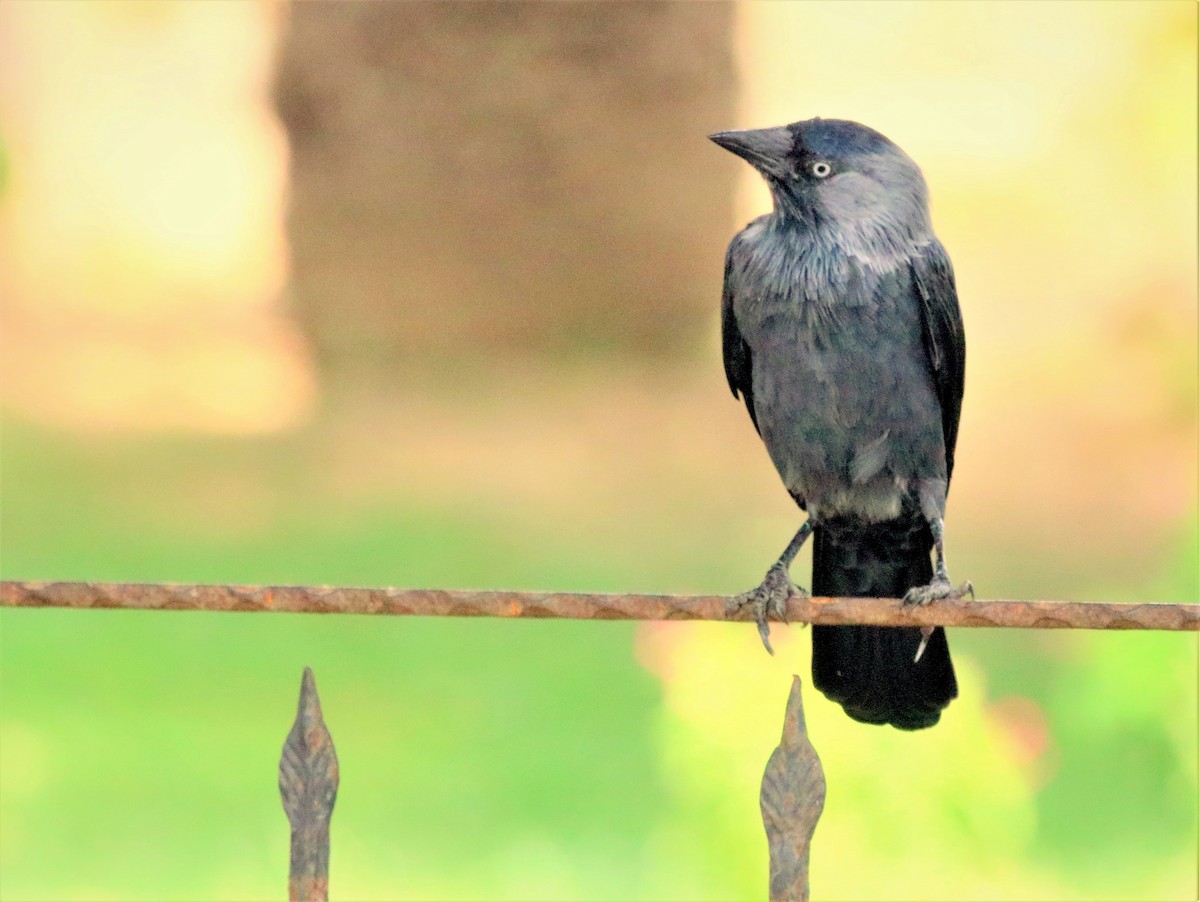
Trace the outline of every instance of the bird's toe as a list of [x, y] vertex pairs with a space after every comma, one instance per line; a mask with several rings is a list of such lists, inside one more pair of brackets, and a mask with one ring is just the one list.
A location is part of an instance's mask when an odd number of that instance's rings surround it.
[[927, 605], [939, 600], [948, 599], [960, 599], [969, 594], [974, 598], [974, 585], [969, 581], [964, 582], [961, 586], [955, 587], [948, 579], [936, 578], [927, 585], [911, 588], [904, 596], [903, 603], [907, 606], [920, 606]]
[[793, 583], [787, 570], [782, 564], [776, 564], [770, 568], [759, 586], [747, 592], [742, 593], [730, 599], [726, 607], [727, 615], [732, 615], [748, 607], [753, 611], [759, 634], [764, 646], [769, 653], [774, 654], [769, 639], [768, 617], [772, 617], [786, 623], [788, 602], [791, 597], [808, 594]]

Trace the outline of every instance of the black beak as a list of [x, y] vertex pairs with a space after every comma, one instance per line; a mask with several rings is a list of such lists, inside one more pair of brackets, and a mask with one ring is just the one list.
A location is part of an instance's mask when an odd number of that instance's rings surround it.
[[789, 173], [787, 158], [793, 147], [793, 137], [788, 127], [776, 127], [764, 129], [720, 132], [709, 136], [710, 140], [727, 150], [743, 158], [763, 174], [785, 179]]

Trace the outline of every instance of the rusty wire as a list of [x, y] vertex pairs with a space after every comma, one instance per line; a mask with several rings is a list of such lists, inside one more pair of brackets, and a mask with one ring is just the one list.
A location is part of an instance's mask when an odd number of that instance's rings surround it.
[[[718, 596], [551, 593], [422, 589], [313, 587], [4, 581], [0, 583], [0, 606], [30, 608], [56, 607], [98, 609], [321, 613], [609, 620], [681, 620], [744, 621], [753, 618], [749, 610], [727, 611], [729, 598]], [[1200, 604], [979, 600], [943, 600], [926, 607], [906, 607], [897, 599], [839, 598], [792, 598], [787, 608], [790, 623], [897, 625], [935, 625], [967, 627], [1200, 630]]]

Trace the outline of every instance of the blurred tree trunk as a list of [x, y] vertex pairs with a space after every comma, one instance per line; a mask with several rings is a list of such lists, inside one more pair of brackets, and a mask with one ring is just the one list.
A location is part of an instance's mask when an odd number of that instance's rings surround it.
[[292, 260], [291, 303], [328, 377], [377, 380], [389, 370], [505, 353], [546, 358], [599, 351], [670, 354], [697, 344], [713, 320], [731, 222], [736, 168], [704, 139], [707, 133], [734, 125], [733, 6], [715, 3], [366, 2], [292, 5], [278, 64], [276, 99], [291, 145], [289, 236]]

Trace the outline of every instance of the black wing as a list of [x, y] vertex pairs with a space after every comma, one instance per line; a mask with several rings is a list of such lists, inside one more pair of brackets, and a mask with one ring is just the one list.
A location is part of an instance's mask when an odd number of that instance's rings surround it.
[[734, 249], [732, 245], [726, 259], [722, 305], [722, 346], [725, 371], [729, 385], [735, 397], [740, 394], [744, 401], [755, 429], [759, 432], [753, 398], [752, 369], [751, 350], [743, 338], [738, 326], [733, 309], [733, 289], [730, 283], [730, 275]]
[[941, 408], [948, 478], [952, 471], [963, 393], [965, 369], [965, 336], [951, 262], [943, 247], [935, 240], [919, 252], [912, 260], [913, 283], [921, 302], [924, 341]]

